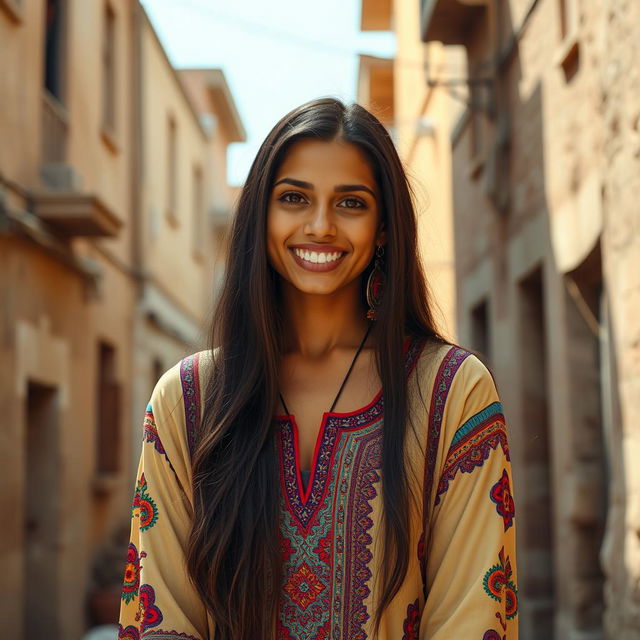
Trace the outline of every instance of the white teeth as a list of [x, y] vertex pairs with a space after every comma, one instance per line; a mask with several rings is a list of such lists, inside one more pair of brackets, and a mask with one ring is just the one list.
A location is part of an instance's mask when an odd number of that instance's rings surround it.
[[342, 256], [342, 252], [335, 252], [331, 253], [321, 252], [317, 252], [295, 248], [293, 249], [296, 255], [308, 262], [322, 264], [332, 262], [338, 259]]

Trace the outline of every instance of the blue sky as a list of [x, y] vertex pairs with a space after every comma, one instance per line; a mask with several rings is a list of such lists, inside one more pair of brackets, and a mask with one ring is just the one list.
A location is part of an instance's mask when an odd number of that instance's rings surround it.
[[284, 114], [299, 104], [316, 97], [330, 95], [349, 101], [356, 100], [358, 52], [390, 58], [395, 52], [395, 36], [390, 32], [360, 32], [361, 0], [268, 0], [237, 0], [230, 2], [214, 0], [141, 0], [174, 66], [178, 67], [220, 67], [225, 74], [247, 133], [247, 143], [230, 145], [228, 157], [228, 182], [233, 185], [242, 183], [260, 144], [271, 128]]

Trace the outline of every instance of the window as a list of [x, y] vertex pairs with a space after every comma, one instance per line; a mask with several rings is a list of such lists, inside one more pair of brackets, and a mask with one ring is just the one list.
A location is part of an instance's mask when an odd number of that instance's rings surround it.
[[116, 45], [115, 40], [115, 15], [111, 6], [107, 3], [105, 7], [102, 58], [103, 73], [102, 76], [102, 87], [103, 91], [102, 100], [102, 116], [103, 130], [110, 134], [115, 133], [116, 123], [116, 97], [115, 64]]
[[45, 18], [45, 38], [44, 85], [48, 92], [60, 102], [64, 102], [63, 97], [63, 89], [62, 66], [64, 44], [63, 33], [63, 0], [47, 0]]
[[476, 351], [486, 364], [490, 364], [491, 356], [490, 330], [489, 315], [489, 305], [488, 300], [484, 299], [475, 306], [471, 311], [471, 336], [472, 348]]
[[203, 216], [204, 212], [203, 193], [203, 176], [201, 166], [195, 166], [193, 173], [193, 192], [192, 196], [193, 210], [193, 247], [194, 253], [197, 257], [201, 257], [203, 248], [204, 240], [203, 236], [205, 233]]
[[177, 128], [175, 119], [170, 115], [168, 120], [167, 161], [167, 215], [170, 221], [175, 224], [177, 223]]
[[98, 346], [98, 378], [97, 401], [97, 424], [96, 453], [97, 459], [96, 470], [99, 475], [117, 472], [120, 468], [119, 456], [121, 435], [120, 431], [120, 386], [116, 379], [116, 353], [113, 347], [101, 341]]

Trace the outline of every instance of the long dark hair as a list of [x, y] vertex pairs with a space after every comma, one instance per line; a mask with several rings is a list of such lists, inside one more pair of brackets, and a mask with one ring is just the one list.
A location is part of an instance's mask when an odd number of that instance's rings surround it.
[[[382, 574], [384, 588], [374, 619], [377, 630], [382, 612], [400, 588], [408, 567], [409, 527], [409, 494], [403, 453], [408, 412], [403, 353], [404, 336], [444, 343], [435, 325], [417, 249], [416, 224], [412, 193], [400, 160], [387, 130], [371, 113], [358, 104], [347, 105], [333, 98], [320, 98], [304, 104], [287, 114], [275, 125], [259, 149], [239, 197], [230, 238], [226, 277], [211, 326], [210, 349], [216, 349], [215, 361], [205, 385], [203, 419], [193, 461], [193, 518], [187, 553], [188, 573], [216, 624], [219, 640], [274, 639], [280, 583], [281, 555], [278, 533], [279, 511], [278, 461], [273, 436], [273, 421], [278, 399], [278, 368], [284, 341], [278, 275], [268, 262], [266, 246], [266, 218], [273, 180], [289, 146], [298, 139], [311, 138], [329, 141], [340, 139], [358, 146], [370, 163], [381, 195], [379, 204], [386, 229], [385, 271], [388, 282], [372, 333], [376, 348], [376, 362], [384, 394], [384, 424], [382, 464], [385, 562]], [[365, 281], [371, 264], [362, 276]]]

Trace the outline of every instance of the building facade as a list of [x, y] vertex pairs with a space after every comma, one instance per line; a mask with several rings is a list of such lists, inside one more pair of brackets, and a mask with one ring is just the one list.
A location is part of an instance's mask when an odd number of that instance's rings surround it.
[[[219, 69], [173, 69], [147, 15], [140, 9], [140, 36], [141, 82], [137, 84], [139, 100], [138, 108], [140, 164], [138, 203], [141, 241], [136, 252], [140, 271], [135, 319], [134, 410], [132, 421], [139, 421], [156, 381], [162, 373], [187, 354], [205, 347], [207, 343], [206, 326], [214, 302], [216, 285], [222, 277], [225, 255], [224, 240], [230, 221], [236, 191], [227, 184], [226, 153], [229, 143], [245, 141], [246, 134], [223, 72]], [[138, 431], [134, 429], [132, 466], [136, 467], [141, 444]]]
[[226, 186], [225, 150], [229, 141], [242, 139], [245, 134], [220, 70], [210, 70], [207, 105], [199, 104], [168, 61], [140, 4], [127, 0], [41, 0], [30, 2], [0, 0], [0, 295], [3, 310], [0, 315], [1, 513], [6, 515], [0, 535], [0, 616], [6, 637], [78, 640], [90, 624], [115, 620], [100, 620], [91, 595], [101, 587], [115, 588], [116, 617], [126, 548], [113, 536], [127, 527], [144, 406], [158, 375], [185, 354], [202, 346], [201, 324], [205, 322], [211, 298], [211, 264], [222, 262], [215, 243], [228, 223], [232, 194]]
[[511, 428], [511, 444], [519, 527], [519, 593], [521, 638], [585, 639], [640, 639], [640, 479], [633, 462], [640, 443], [639, 395], [640, 241], [638, 208], [640, 91], [639, 3], [571, 0], [422, 0], [420, 27], [423, 41], [465, 48], [467, 59], [467, 105], [451, 133], [458, 329], [460, 342], [483, 352], [495, 374]]

